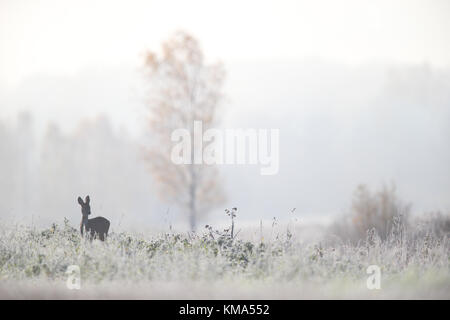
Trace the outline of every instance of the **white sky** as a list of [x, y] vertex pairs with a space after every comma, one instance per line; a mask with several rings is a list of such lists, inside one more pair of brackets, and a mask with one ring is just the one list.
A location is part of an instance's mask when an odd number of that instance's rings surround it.
[[174, 1], [144, 1], [80, 0], [72, 1], [50, 0], [0, 0], [0, 88], [12, 88], [28, 77], [36, 74], [65, 75], [75, 73], [90, 67], [109, 67], [124, 64], [138, 65], [146, 48], [158, 48], [161, 41], [177, 29], [187, 29], [200, 39], [208, 57], [219, 58], [226, 62], [234, 60], [293, 60], [314, 56], [356, 65], [367, 61], [386, 61], [405, 63], [420, 63], [427, 61], [434, 66], [450, 66], [450, 1], [360, 1], [279, 1], [216, 1], [206, 0]]

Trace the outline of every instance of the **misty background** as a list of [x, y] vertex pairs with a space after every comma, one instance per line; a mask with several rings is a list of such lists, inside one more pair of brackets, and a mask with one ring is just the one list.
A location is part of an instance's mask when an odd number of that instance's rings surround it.
[[450, 59], [449, 24], [450, 6], [446, 1], [404, 1], [371, 3], [362, 1], [319, 1], [314, 4], [298, 1], [212, 4], [205, 1], [159, 3], [155, 2], [59, 1], [1, 1], [0, 6], [0, 195], [0, 219], [37, 224], [47, 224], [67, 218], [75, 225], [82, 219], [76, 197], [90, 194], [93, 216], [101, 215], [110, 218], [113, 228], [165, 228], [170, 223], [185, 229], [187, 224], [179, 209], [158, 199], [142, 150], [152, 138], [146, 127], [146, 81], [142, 71], [145, 49], [158, 49], [162, 40], [178, 29], [186, 29], [198, 38], [208, 59], [223, 61], [227, 74], [225, 88], [227, 98], [220, 109], [221, 128], [280, 128], [280, 166], [278, 175], [261, 176], [257, 165], [218, 166], [226, 192], [226, 203], [209, 214], [202, 223], [218, 223], [225, 219], [224, 208], [238, 207], [239, 223], [257, 224], [260, 219], [287, 218], [292, 207], [301, 219], [324, 222], [348, 210], [355, 187], [362, 182], [375, 189], [384, 183], [395, 182], [400, 198], [411, 203], [414, 215], [437, 210], [450, 211]]

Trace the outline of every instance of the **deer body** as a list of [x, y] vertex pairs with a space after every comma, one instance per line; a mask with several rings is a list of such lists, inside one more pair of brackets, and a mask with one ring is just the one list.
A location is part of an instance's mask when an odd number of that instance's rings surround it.
[[87, 233], [90, 234], [90, 238], [91, 240], [97, 237], [102, 241], [104, 241], [108, 233], [110, 222], [106, 218], [102, 217], [98, 217], [90, 219], [89, 220], [88, 216], [91, 212], [90, 207], [90, 199], [87, 195], [83, 203], [82, 197], [78, 197], [78, 202], [82, 208], [82, 219], [81, 223], [80, 228], [81, 235], [83, 235], [85, 229]]

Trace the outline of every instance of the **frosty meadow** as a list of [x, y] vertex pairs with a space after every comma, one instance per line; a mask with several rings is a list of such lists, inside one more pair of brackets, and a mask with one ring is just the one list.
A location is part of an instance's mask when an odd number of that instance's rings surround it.
[[449, 241], [446, 234], [436, 229], [434, 223], [423, 221], [401, 227], [401, 233], [394, 229], [384, 241], [374, 232], [369, 232], [366, 238], [353, 244], [330, 235], [309, 241], [301, 238], [308, 226], [302, 227], [301, 223], [296, 226], [266, 225], [261, 233], [246, 228], [237, 236], [231, 237], [231, 228], [223, 229], [206, 228], [196, 233], [152, 232], [142, 234], [116, 230], [108, 234], [105, 242], [98, 239], [91, 241], [83, 236], [66, 219], [63, 224], [54, 224], [48, 228], [38, 228], [20, 225], [0, 224], [0, 298], [31, 298], [36, 297], [78, 299], [99, 299], [136, 298], [165, 299], [309, 299], [314, 298], [389, 299], [422, 298], [448, 299], [450, 290], [449, 255]]

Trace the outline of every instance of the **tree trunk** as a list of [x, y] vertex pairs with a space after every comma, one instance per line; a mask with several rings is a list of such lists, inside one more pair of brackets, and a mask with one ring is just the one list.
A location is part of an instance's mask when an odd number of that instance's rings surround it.
[[196, 229], [197, 218], [196, 215], [195, 196], [195, 188], [191, 187], [193, 186], [191, 184], [190, 196], [189, 219], [191, 231], [195, 231]]
[[195, 209], [191, 208], [190, 210], [190, 214], [189, 218], [191, 231], [194, 232], [196, 229], [196, 216]]
[[197, 221], [196, 202], [196, 176], [195, 174], [193, 165], [191, 165], [191, 182], [189, 188], [189, 219], [191, 231], [195, 232], [196, 228]]

